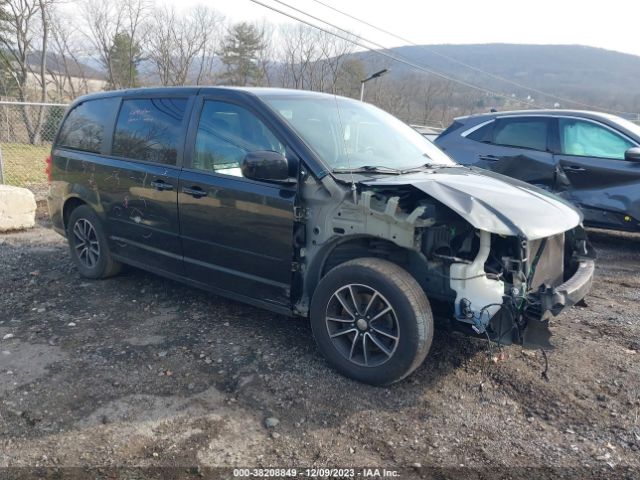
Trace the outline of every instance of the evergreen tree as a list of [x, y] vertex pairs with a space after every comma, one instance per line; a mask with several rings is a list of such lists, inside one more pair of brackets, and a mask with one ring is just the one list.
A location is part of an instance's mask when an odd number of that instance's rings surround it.
[[139, 86], [138, 77], [138, 67], [142, 59], [142, 49], [139, 43], [132, 40], [129, 34], [125, 32], [120, 32], [115, 34], [112, 45], [107, 56], [107, 65], [105, 65], [108, 73], [108, 82], [107, 89], [111, 89], [130, 88]]
[[224, 83], [231, 85], [240, 86], [255, 85], [261, 82], [262, 72], [259, 63], [259, 53], [265, 48], [263, 34], [257, 27], [249, 23], [242, 22], [234, 25], [230, 28], [224, 39], [220, 54], [226, 69], [225, 73], [221, 77]]

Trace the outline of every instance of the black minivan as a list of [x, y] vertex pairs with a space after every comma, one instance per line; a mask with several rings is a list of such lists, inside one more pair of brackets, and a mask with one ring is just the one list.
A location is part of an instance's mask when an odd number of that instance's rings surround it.
[[424, 361], [432, 340], [434, 307], [472, 334], [504, 343], [547, 344], [549, 320], [587, 295], [594, 271], [593, 255], [582, 228], [580, 211], [548, 192], [501, 175], [458, 165], [411, 127], [371, 105], [338, 96], [303, 91], [214, 87], [201, 88], [177, 87], [106, 92], [78, 98], [67, 110], [48, 160], [50, 176], [49, 210], [55, 230], [68, 238], [71, 255], [81, 275], [96, 279], [115, 275], [124, 263], [286, 315], [309, 317], [316, 343], [331, 365], [344, 374], [364, 382], [385, 385], [404, 378]]

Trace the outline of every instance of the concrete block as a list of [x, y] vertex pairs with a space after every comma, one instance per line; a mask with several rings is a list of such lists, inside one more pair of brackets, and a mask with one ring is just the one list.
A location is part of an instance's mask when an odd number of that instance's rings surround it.
[[6, 185], [0, 185], [0, 232], [4, 232], [16, 230], [20, 230], [33, 227], [35, 223], [36, 200], [33, 194], [29, 189]]

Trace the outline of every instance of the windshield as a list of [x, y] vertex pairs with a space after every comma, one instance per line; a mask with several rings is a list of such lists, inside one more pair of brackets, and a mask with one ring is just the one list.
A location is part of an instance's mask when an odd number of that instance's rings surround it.
[[423, 165], [450, 166], [455, 164], [446, 154], [415, 130], [391, 115], [371, 105], [342, 97], [293, 95], [289, 96], [275, 95], [271, 96], [265, 95], [260, 98], [284, 118], [289, 124], [330, 168], [335, 171], [377, 167], [381, 169], [404, 170], [418, 167]]

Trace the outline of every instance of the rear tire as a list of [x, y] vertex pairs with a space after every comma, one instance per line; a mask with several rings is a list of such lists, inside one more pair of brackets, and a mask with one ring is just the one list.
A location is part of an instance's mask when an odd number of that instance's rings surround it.
[[318, 348], [332, 366], [344, 375], [362, 382], [377, 385], [386, 385], [399, 381], [414, 371], [424, 360], [430, 348], [433, 336], [433, 316], [425, 293], [410, 274], [396, 264], [377, 258], [359, 258], [342, 264], [331, 270], [320, 282], [313, 296], [310, 313], [311, 325]]
[[81, 205], [74, 209], [70, 215], [66, 232], [72, 259], [82, 277], [93, 279], [107, 278], [117, 274], [121, 269], [121, 263], [114, 260], [111, 255], [103, 225], [98, 216], [88, 205]]

